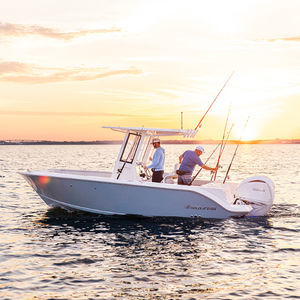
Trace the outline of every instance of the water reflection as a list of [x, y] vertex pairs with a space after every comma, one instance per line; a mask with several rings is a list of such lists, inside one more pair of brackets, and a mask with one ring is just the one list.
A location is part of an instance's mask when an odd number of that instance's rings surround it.
[[[118, 216], [100, 216], [92, 214], [79, 212], [69, 213], [60, 209], [56, 208], [49, 210], [37, 220], [35, 222], [39, 238], [49, 243], [53, 242], [56, 248], [58, 244], [73, 246], [69, 243], [89, 243], [91, 247], [107, 246], [111, 251], [115, 251], [122, 255], [130, 249], [135, 253], [142, 251], [144, 257], [153, 255], [153, 249], [154, 249], [169, 255], [175, 251], [176, 247], [179, 252], [193, 252], [196, 250], [200, 253], [209, 249], [214, 251], [219, 248], [223, 251], [225, 242], [232, 241], [225, 247], [232, 250], [232, 247], [246, 246], [244, 244], [251, 244], [251, 248], [255, 247], [260, 248], [262, 244], [266, 245], [271, 236], [273, 228], [272, 222], [267, 217], [218, 220], [188, 219], [178, 218], [150, 218], [127, 216], [122, 217]], [[248, 245], [244, 250], [249, 251]]]
[[[268, 260], [273, 247], [272, 233], [273, 229], [272, 221], [267, 218], [249, 218], [218, 220], [211, 220], [171, 218], [141, 218], [135, 217], [101, 216], [82, 212], [70, 213], [60, 209], [50, 209], [34, 222], [35, 226], [35, 244], [44, 245], [52, 255], [48, 268], [53, 266], [70, 275], [70, 267], [75, 268], [87, 265], [99, 273], [93, 275], [95, 281], [113, 282], [111, 295], [117, 295], [124, 298], [144, 297], [147, 290], [150, 294], [149, 299], [163, 295], [168, 298], [180, 295], [195, 297], [212, 294], [222, 297], [222, 293], [228, 293], [221, 288], [228, 283], [228, 278], [235, 278], [232, 284], [232, 289], [237, 290], [245, 288], [245, 282], [250, 281], [252, 285], [262, 273], [269, 274], [273, 269], [273, 264]], [[253, 270], [250, 277], [248, 268], [256, 266], [257, 270]]]
[[[148, 235], [167, 238], [171, 238], [177, 236], [185, 236], [187, 237], [199, 230], [207, 230], [220, 227], [224, 221], [220, 220], [184, 219], [186, 218], [150, 218], [134, 216], [104, 216], [81, 212], [73, 212], [71, 213], [59, 208], [54, 208], [46, 211], [41, 217], [34, 221], [35, 226], [40, 227], [50, 228], [55, 232], [59, 231], [68, 233], [70, 230], [73, 231], [91, 233], [95, 234], [102, 233], [106, 233], [113, 234], [124, 241], [126, 236], [134, 236], [142, 232]], [[132, 239], [127, 239], [130, 244]]]
[[[2, 219], [0, 229], [0, 298], [7, 299], [162, 299], [249, 299], [268, 298], [272, 299], [299, 298], [299, 280], [296, 275], [299, 271], [299, 219], [300, 215], [299, 196], [299, 161], [294, 159], [300, 145], [252, 145], [247, 148], [242, 145], [232, 173], [232, 180], [239, 180], [255, 173], [269, 174], [276, 184], [276, 199], [268, 217], [219, 220], [121, 217], [107, 217], [84, 213], [71, 213], [58, 209], [47, 210], [46, 206], [19, 175], [18, 171], [37, 168], [102, 169], [111, 170], [113, 161], [119, 151], [119, 145], [107, 146], [0, 146], [0, 167], [2, 171], [0, 189]], [[189, 149], [190, 145], [166, 145], [166, 169], [171, 169], [184, 149]], [[230, 161], [232, 147], [228, 145], [228, 152], [224, 153], [224, 161]], [[208, 154], [213, 145], [207, 145]]]

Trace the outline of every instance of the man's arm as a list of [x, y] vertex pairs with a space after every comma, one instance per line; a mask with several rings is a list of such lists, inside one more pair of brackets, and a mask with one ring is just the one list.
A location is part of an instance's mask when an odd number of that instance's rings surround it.
[[181, 164], [183, 157], [183, 155], [180, 155], [179, 158], [179, 163]]
[[145, 168], [148, 168], [146, 169], [153, 168], [157, 167], [158, 164], [161, 156], [162, 156], [162, 153], [161, 152], [156, 150], [153, 156], [152, 164], [151, 164]]
[[204, 165], [201, 165], [202, 168], [206, 170], [216, 172], [218, 168], [219, 167], [214, 167], [216, 168], [209, 167], [203, 164]]
[[218, 169], [217, 167], [213, 168], [208, 166], [204, 164], [200, 158], [200, 157], [197, 156], [196, 161], [195, 160], [196, 164], [197, 164], [202, 168], [209, 171], [216, 172], [217, 168]]

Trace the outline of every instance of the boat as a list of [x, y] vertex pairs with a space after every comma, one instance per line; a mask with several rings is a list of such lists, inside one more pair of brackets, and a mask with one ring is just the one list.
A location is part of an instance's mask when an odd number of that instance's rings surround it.
[[164, 174], [163, 182], [157, 183], [151, 181], [151, 173], [144, 170], [143, 166], [148, 162], [153, 150], [152, 143], [153, 139], [160, 137], [178, 136], [188, 138], [193, 138], [199, 130], [187, 129], [170, 129], [135, 127], [104, 127], [124, 134], [124, 139], [112, 172], [102, 171], [72, 170], [61, 169], [33, 170], [24, 171], [20, 173], [46, 204], [52, 207], [59, 207], [69, 210], [76, 210], [106, 215], [131, 215], [149, 217], [176, 217], [191, 218], [195, 217], [204, 218], [222, 219], [232, 217], [255, 216], [266, 216], [274, 201], [274, 184], [270, 178], [261, 175], [251, 176], [238, 183], [195, 179], [190, 186], [177, 184], [176, 166], [171, 172]]

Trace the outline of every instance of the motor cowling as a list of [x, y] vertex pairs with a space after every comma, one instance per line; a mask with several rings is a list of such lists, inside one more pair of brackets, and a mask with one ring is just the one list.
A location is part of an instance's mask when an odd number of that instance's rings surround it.
[[274, 192], [275, 188], [274, 184], [272, 180], [265, 176], [253, 176], [247, 178], [241, 182], [237, 189], [236, 194], [236, 199], [237, 199], [251, 205], [253, 209], [247, 216], [265, 216], [270, 210], [274, 200]]

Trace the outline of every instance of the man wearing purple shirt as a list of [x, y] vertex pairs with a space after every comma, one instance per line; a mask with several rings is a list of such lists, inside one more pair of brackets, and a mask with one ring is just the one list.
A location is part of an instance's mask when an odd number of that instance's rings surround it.
[[197, 146], [195, 150], [194, 151], [190, 150], [185, 151], [182, 155], [179, 156], [179, 160], [180, 166], [178, 171], [177, 169], [178, 179], [178, 184], [181, 185], [189, 185], [192, 179], [191, 178], [193, 172], [196, 165], [202, 166], [200, 167], [204, 169], [215, 172], [218, 169], [206, 166], [201, 160], [199, 156], [204, 153], [205, 153], [204, 148], [201, 146]]

